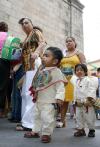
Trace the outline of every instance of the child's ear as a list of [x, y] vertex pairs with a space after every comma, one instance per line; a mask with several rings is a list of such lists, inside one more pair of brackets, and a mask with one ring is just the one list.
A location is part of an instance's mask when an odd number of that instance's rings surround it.
[[58, 59], [54, 59], [53, 64], [53, 65], [57, 65], [58, 63]]

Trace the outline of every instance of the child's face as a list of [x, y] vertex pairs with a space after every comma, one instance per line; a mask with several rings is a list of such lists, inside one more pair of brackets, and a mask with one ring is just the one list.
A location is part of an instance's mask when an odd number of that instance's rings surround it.
[[80, 78], [85, 76], [85, 73], [81, 66], [78, 66], [76, 69], [76, 76]]
[[42, 57], [42, 62], [45, 67], [50, 67], [55, 66], [55, 60], [53, 55], [51, 51], [50, 50], [46, 50]]

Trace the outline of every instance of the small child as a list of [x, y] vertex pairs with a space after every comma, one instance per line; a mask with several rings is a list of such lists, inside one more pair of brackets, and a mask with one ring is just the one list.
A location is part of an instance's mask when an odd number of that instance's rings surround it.
[[[65, 92], [64, 83], [68, 81], [64, 80], [64, 76], [58, 67], [63, 56], [61, 51], [59, 48], [53, 47], [48, 47], [42, 57], [42, 65], [37, 72], [33, 80], [33, 81], [32, 85], [35, 90], [37, 97], [33, 97], [34, 103], [35, 101], [34, 112], [34, 126], [31, 132], [26, 132], [24, 136], [24, 137], [29, 138], [35, 138], [39, 137], [39, 133], [41, 130], [41, 142], [45, 143], [49, 143], [51, 140], [51, 136], [53, 132], [55, 125], [55, 110], [57, 105], [56, 105], [57, 103], [59, 107], [60, 106], [64, 103], [63, 102], [65, 96]], [[34, 96], [34, 91], [33, 94]]]
[[76, 82], [75, 95], [76, 112], [76, 117], [77, 121], [78, 129], [74, 134], [75, 137], [83, 136], [87, 136], [86, 135], [84, 128], [85, 130], [85, 125], [86, 123], [89, 129], [88, 137], [95, 137], [95, 111], [93, 106], [91, 102], [91, 100], [96, 98], [96, 90], [98, 86], [98, 84], [96, 80], [95, 82], [92, 76], [92, 78], [87, 76], [87, 71], [88, 73], [87, 66], [84, 64], [77, 64], [75, 67], [75, 73], [78, 78]]

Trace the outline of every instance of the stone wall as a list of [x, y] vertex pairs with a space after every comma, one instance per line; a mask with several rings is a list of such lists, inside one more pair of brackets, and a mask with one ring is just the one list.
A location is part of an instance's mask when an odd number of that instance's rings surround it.
[[83, 24], [82, 13], [83, 5], [77, 0], [19, 0], [0, 0], [0, 21], [5, 21], [8, 23], [9, 27], [9, 32], [16, 36], [23, 38], [25, 37], [25, 36], [20, 27], [18, 24], [18, 20], [23, 17], [29, 17], [32, 21], [34, 25], [40, 26], [43, 30], [43, 31], [48, 43], [48, 45], [53, 45], [57, 46], [61, 48], [65, 48], [65, 40], [66, 36], [72, 35], [73, 36], [76, 38], [78, 46], [79, 49], [83, 50]]

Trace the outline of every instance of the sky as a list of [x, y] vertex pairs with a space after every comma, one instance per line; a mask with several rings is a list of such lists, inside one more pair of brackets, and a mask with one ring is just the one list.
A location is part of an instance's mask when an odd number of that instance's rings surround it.
[[86, 7], [83, 10], [83, 23], [84, 39], [84, 53], [86, 57], [87, 61], [94, 61], [100, 59], [100, 0], [80, 0], [80, 2]]

